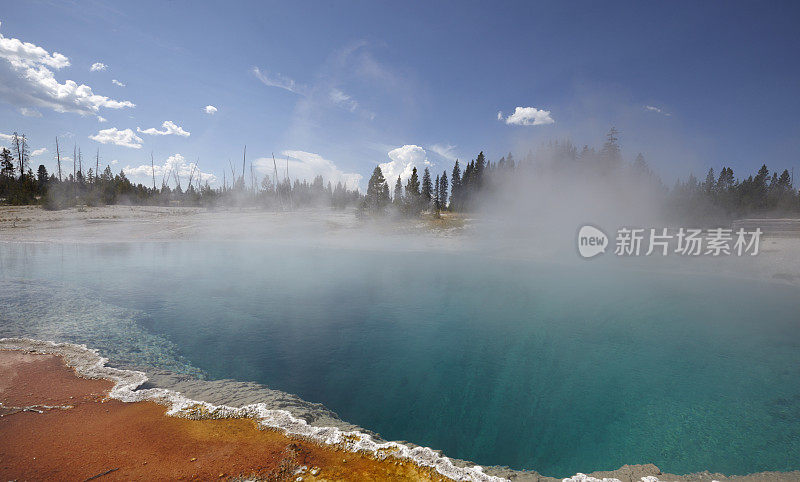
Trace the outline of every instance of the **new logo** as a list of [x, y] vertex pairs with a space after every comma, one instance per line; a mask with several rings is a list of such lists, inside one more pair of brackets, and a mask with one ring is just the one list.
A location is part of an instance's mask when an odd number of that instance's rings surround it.
[[584, 258], [591, 258], [605, 252], [609, 242], [606, 234], [596, 227], [589, 225], [584, 225], [579, 229], [577, 239], [579, 255]]

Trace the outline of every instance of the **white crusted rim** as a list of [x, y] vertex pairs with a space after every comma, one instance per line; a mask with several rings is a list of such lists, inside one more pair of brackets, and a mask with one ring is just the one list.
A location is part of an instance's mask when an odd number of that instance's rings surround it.
[[300, 436], [324, 444], [337, 446], [347, 451], [369, 453], [379, 459], [390, 457], [408, 460], [420, 466], [433, 468], [440, 474], [455, 480], [480, 481], [504, 481], [508, 479], [485, 474], [481, 466], [457, 467], [451, 459], [427, 447], [412, 447], [396, 442], [379, 442], [371, 435], [358, 431], [346, 431], [333, 427], [318, 427], [310, 425], [304, 420], [295, 417], [286, 410], [270, 409], [263, 403], [250, 404], [238, 408], [189, 399], [178, 392], [161, 388], [135, 390], [148, 380], [146, 374], [139, 371], [118, 369], [106, 366], [107, 359], [99, 355], [98, 351], [81, 345], [23, 338], [0, 338], [0, 350], [20, 350], [62, 356], [68, 366], [73, 367], [81, 377], [106, 379], [115, 382], [109, 397], [125, 402], [154, 401], [168, 407], [167, 415], [195, 419], [246, 418], [255, 419], [260, 427], [281, 430], [288, 435]]

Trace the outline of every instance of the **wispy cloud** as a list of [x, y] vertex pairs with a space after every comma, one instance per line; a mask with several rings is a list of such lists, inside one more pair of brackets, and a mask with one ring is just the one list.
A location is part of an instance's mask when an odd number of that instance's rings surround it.
[[321, 102], [326, 95], [326, 100], [336, 106], [353, 113], [358, 112], [370, 120], [374, 119], [375, 115], [373, 112], [361, 108], [358, 102], [351, 95], [346, 93], [340, 88], [331, 85], [333, 82], [326, 80], [311, 87], [301, 84], [290, 78], [278, 73], [271, 74], [261, 70], [257, 67], [253, 67], [252, 72], [261, 82], [268, 86], [283, 89], [301, 96], [305, 98], [310, 102]]
[[92, 72], [105, 71], [107, 70], [107, 66], [104, 63], [100, 62], [96, 62], [91, 65], [89, 70]]
[[[373, 58], [367, 42], [360, 41], [350, 44], [331, 52], [320, 66], [314, 71], [304, 96], [298, 97], [286, 129], [283, 141], [290, 145], [315, 147], [311, 151], [330, 151], [351, 159], [374, 159], [375, 152], [369, 145], [375, 143], [377, 127], [373, 121], [377, 116], [372, 110], [372, 105], [379, 105], [383, 112], [392, 112], [391, 117], [384, 122], [398, 124], [410, 119], [412, 111], [419, 99], [414, 79], [407, 77], [406, 71], [394, 70]], [[345, 136], [355, 140], [347, 146], [343, 146], [341, 140]], [[377, 156], [384, 156], [390, 148], [377, 151]], [[386, 138], [384, 143], [392, 139]]]
[[116, 128], [108, 128], [110, 129], [100, 130], [97, 134], [88, 136], [90, 139], [104, 144], [112, 144], [129, 148], [140, 149], [142, 146], [143, 140], [139, 137], [130, 129], [119, 130]]
[[175, 124], [174, 122], [167, 120], [162, 123], [162, 128], [165, 130], [159, 130], [155, 127], [142, 130], [141, 128], [137, 127], [137, 132], [150, 135], [157, 135], [161, 136], [170, 135], [176, 135], [184, 137], [189, 137], [191, 134], [183, 129], [183, 128]]
[[329, 97], [332, 102], [336, 104], [345, 108], [351, 112], [355, 112], [358, 107], [358, 102], [352, 99], [352, 97], [345, 93], [341, 90], [336, 88], [332, 88], [330, 92]]
[[258, 67], [253, 67], [252, 70], [253, 74], [264, 84], [271, 87], [276, 87], [300, 95], [306, 95], [306, 88], [290, 78], [278, 73], [271, 74], [265, 71], [261, 71]]
[[42, 117], [42, 114], [38, 110], [26, 107], [21, 107], [20, 109], [20, 113], [24, 116], [37, 118]]
[[204, 109], [204, 113], [212, 115], [215, 114], [218, 110], [215, 106], [211, 105], [207, 105]]
[[40, 148], [31, 152], [31, 155], [35, 157], [45, 153], [49, 151], [48, 150], [47, 148]]
[[657, 113], [666, 116], [671, 116], [671, 114], [658, 107], [650, 105], [644, 105], [644, 110]]
[[[505, 118], [506, 125], [532, 126], [552, 124], [555, 122], [551, 115], [550, 111], [543, 110], [532, 107], [518, 107], [515, 108], [514, 113]], [[498, 120], [503, 120], [502, 112], [498, 112]]]
[[456, 146], [450, 145], [434, 144], [428, 147], [431, 151], [448, 160], [453, 161], [457, 158], [455, 151]]
[[112, 83], [120, 87], [124, 87], [127, 85], [121, 82], [116, 79], [112, 79]]

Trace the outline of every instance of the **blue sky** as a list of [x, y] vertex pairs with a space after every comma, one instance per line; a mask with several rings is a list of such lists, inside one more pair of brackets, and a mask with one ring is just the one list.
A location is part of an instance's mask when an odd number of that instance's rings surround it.
[[[482, 149], [492, 161], [511, 150], [518, 155], [546, 140], [569, 138], [577, 144], [599, 145], [612, 124], [621, 131], [624, 154], [630, 160], [641, 151], [665, 180], [730, 164], [739, 176], [765, 162], [773, 169], [800, 167], [800, 4], [740, 2], [254, 2], [250, 3], [152, 2], [0, 2], [0, 136], [16, 131], [28, 135], [35, 163], [53, 167], [56, 135], [68, 152], [77, 144], [92, 166], [99, 146], [102, 164], [113, 163], [114, 172], [129, 166], [131, 178], [146, 182], [151, 151], [158, 166], [168, 162], [185, 176], [193, 161], [211, 179], [221, 183], [224, 170], [230, 178], [229, 159], [240, 172], [243, 144], [259, 173], [272, 173], [271, 153], [289, 164], [292, 177], [316, 174], [362, 186], [376, 164], [383, 163], [389, 177], [429, 164], [435, 172], [451, 168], [453, 158], [472, 159]], [[30, 43], [22, 59], [18, 41]]]

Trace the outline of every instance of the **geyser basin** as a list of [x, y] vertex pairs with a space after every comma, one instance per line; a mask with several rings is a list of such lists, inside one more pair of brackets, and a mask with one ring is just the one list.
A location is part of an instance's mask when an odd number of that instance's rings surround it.
[[0, 246], [0, 336], [19, 335], [85, 343], [100, 349], [117, 362], [204, 373], [209, 377], [255, 381], [326, 405], [346, 420], [375, 431], [391, 440], [407, 440], [485, 465], [500, 464], [558, 476], [649, 461], [672, 474], [706, 470], [735, 474], [800, 468], [796, 455], [800, 451], [800, 302], [796, 288], [724, 278], [622, 272], [587, 263], [569, 267], [496, 259], [476, 253], [363, 251], [297, 247], [254, 243], [172, 243], [161, 244], [4, 245]]

